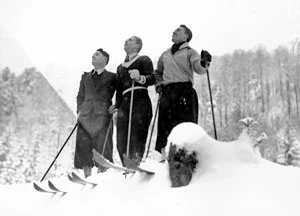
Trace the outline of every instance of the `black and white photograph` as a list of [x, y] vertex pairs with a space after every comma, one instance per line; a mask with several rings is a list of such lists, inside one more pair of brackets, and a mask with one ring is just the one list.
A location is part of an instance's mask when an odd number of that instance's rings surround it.
[[185, 0], [126, 0], [0, 0], [0, 216], [109, 215], [118, 216], [173, 216], [192, 215], [215, 216], [283, 216], [300, 214], [299, 206], [300, 182], [300, 0]]

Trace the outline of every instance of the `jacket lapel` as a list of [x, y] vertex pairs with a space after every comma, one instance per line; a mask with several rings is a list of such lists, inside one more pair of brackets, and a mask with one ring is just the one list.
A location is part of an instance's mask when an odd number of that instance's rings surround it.
[[94, 87], [92, 75], [93, 71], [92, 70], [89, 74], [88, 72], [87, 79], [87, 83], [89, 86], [93, 86]]
[[102, 87], [100, 86], [103, 86], [104, 81], [105, 83], [105, 78], [107, 74], [107, 71], [105, 70], [101, 73], [100, 77], [101, 76], [99, 81], [96, 85], [95, 88], [97, 89]]

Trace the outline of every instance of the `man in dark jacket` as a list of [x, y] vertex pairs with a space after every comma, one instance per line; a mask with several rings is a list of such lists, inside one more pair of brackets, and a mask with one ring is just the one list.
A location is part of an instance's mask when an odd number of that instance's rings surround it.
[[[133, 36], [125, 41], [124, 49], [127, 55], [125, 61], [117, 67], [117, 78], [118, 80], [115, 106], [116, 110], [115, 114], [117, 117], [117, 147], [121, 160], [124, 166], [124, 156], [127, 152], [128, 126], [131, 124], [129, 148], [128, 157], [133, 160], [138, 164], [139, 164], [144, 154], [148, 131], [152, 116], [152, 107], [147, 88], [150, 85], [154, 85], [155, 81], [155, 77], [153, 71], [153, 65], [151, 59], [147, 56], [139, 56], [138, 54], [142, 48], [142, 41], [139, 37]], [[132, 114], [131, 123], [129, 118], [130, 112], [130, 100], [134, 100], [133, 101]], [[131, 91], [133, 91], [133, 98], [131, 99]], [[133, 82], [134, 86], [131, 86]]]
[[[112, 128], [108, 131], [112, 116], [112, 106], [112, 100], [116, 87], [116, 74], [106, 70], [105, 67], [109, 61], [109, 54], [102, 49], [98, 49], [92, 56], [92, 62], [94, 69], [90, 72], [85, 72], [82, 76], [80, 83], [79, 91], [77, 97], [78, 129], [77, 128], [76, 146], [74, 163], [76, 168], [83, 169], [85, 176], [89, 176], [94, 165], [92, 150], [94, 149], [101, 153], [103, 152], [104, 143], [106, 135], [108, 132], [106, 147], [105, 147], [103, 156], [112, 162], [113, 162], [112, 153], [113, 149], [112, 136]], [[105, 168], [100, 165], [96, 164], [99, 172], [105, 171]]]

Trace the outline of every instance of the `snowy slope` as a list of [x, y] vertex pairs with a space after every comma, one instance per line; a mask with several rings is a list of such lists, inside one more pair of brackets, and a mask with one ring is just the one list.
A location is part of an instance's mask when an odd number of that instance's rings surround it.
[[[179, 147], [184, 147], [189, 151], [197, 151], [199, 162], [190, 184], [185, 187], [171, 188], [168, 173], [168, 164], [162, 164], [149, 160], [143, 166], [156, 172], [153, 177], [138, 173], [125, 179], [123, 174], [112, 169], [105, 173], [91, 176], [88, 180], [100, 183], [97, 187], [83, 186], [68, 182], [66, 178], [52, 180], [58, 187], [70, 191], [62, 197], [39, 193], [34, 190], [31, 184], [7, 186], [0, 186], [0, 200], [1, 206], [0, 215], [84, 215], [88, 214], [107, 215], [128, 215], [132, 216], [139, 215], [184, 215], [188, 214], [195, 215], [215, 216], [224, 215], [236, 216], [247, 215], [298, 215], [298, 203], [297, 196], [300, 191], [300, 172], [299, 168], [281, 166], [264, 160], [253, 150], [249, 138], [243, 133], [237, 141], [231, 142], [218, 142], [208, 136], [200, 126], [190, 123], [185, 123], [175, 127], [169, 137], [168, 143], [174, 143]], [[46, 186], [46, 182], [40, 184]]]

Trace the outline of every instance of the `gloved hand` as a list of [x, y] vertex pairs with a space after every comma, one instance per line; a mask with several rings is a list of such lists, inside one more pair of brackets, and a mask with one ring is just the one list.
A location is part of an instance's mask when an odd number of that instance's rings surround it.
[[201, 53], [201, 62], [200, 62], [202, 67], [206, 68], [209, 67], [210, 63], [212, 59], [212, 58], [211, 54], [207, 51], [206, 50], [202, 50]]
[[130, 74], [130, 78], [136, 81], [139, 81], [141, 78], [139, 71], [136, 69], [131, 69], [133, 70], [129, 70], [128, 73]]

